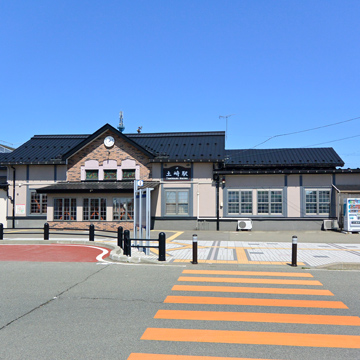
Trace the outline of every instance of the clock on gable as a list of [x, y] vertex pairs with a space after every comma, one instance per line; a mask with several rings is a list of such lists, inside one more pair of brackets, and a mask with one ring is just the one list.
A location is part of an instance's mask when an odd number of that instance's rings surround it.
[[115, 139], [111, 136], [107, 136], [104, 140], [104, 144], [106, 148], [112, 148], [110, 147], [114, 146], [115, 142]]

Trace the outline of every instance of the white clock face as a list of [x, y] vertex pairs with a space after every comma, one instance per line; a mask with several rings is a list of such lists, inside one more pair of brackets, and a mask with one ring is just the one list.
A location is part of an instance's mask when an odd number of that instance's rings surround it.
[[111, 136], [107, 136], [104, 140], [104, 145], [108, 148], [112, 147], [114, 145], [115, 141], [115, 139]]

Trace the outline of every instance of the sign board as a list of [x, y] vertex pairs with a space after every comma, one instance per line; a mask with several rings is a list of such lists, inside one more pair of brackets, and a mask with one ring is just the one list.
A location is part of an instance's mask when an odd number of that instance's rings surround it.
[[22, 205], [16, 205], [16, 215], [25, 215], [25, 205], [21, 204]]
[[166, 180], [170, 181], [175, 180], [191, 180], [192, 176], [191, 172], [191, 168], [187, 168], [180, 166], [172, 166], [174, 167], [167, 168], [163, 168], [163, 179]]

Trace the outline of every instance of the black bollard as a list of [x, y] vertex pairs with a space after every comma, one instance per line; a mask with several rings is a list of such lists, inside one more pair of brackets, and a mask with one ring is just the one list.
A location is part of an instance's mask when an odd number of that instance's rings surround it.
[[50, 224], [46, 223], [44, 225], [44, 240], [49, 240], [49, 225]]
[[123, 249], [123, 227], [119, 226], [118, 229], [117, 245], [122, 249]]
[[95, 227], [92, 223], [89, 227], [89, 241], [94, 241], [95, 235]]
[[293, 236], [292, 239], [292, 261], [291, 266], [296, 267], [297, 265], [297, 236]]
[[131, 247], [130, 232], [129, 230], [125, 230], [124, 233], [124, 255], [132, 257], [131, 256]]
[[197, 238], [197, 234], [193, 234], [193, 243], [192, 241], [193, 249], [193, 259], [192, 264], [198, 264], [198, 249]]
[[158, 242], [159, 240], [159, 256], [158, 260], [161, 261], [166, 261], [166, 236], [164, 232], [160, 232], [162, 233], [159, 233]]
[[4, 235], [3, 229], [3, 225], [4, 224], [0, 223], [0, 240], [3, 240], [3, 233]]

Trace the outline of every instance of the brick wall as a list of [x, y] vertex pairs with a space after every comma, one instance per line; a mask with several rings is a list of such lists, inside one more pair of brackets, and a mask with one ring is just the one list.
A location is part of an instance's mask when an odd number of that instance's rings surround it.
[[[115, 134], [108, 130], [103, 134], [71, 157], [68, 161], [67, 177], [67, 181], [81, 181], [81, 166], [85, 166], [85, 161], [90, 160], [98, 160], [100, 166], [106, 160], [116, 160], [119, 166], [120, 162], [127, 159], [136, 160], [136, 165], [140, 165], [140, 178], [144, 180], [150, 180], [152, 176], [151, 171], [151, 164], [148, 157], [142, 152], [132, 145]], [[104, 138], [109, 135], [113, 136], [115, 140], [115, 145], [109, 149], [104, 146]]]
[[105, 221], [100, 222], [78, 221], [68, 221], [70, 222], [62, 221], [49, 221], [48, 223], [50, 228], [57, 229], [81, 229], [88, 230], [91, 223], [95, 226], [95, 230], [100, 230], [117, 231], [118, 227], [122, 226], [124, 230], [128, 230], [133, 231], [133, 222], [127, 222]]

